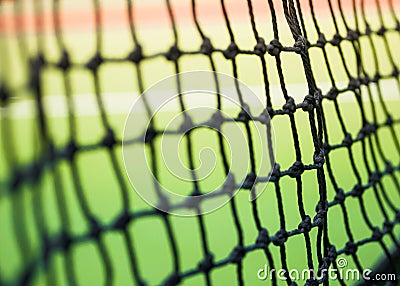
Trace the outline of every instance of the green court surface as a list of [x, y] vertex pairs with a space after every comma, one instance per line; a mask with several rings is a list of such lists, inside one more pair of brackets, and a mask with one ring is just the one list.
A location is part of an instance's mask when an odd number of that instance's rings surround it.
[[[8, 107], [0, 109], [0, 151], [0, 281], [13, 281], [27, 265], [37, 260], [41, 242], [33, 214], [35, 198], [41, 200], [45, 217], [43, 222], [50, 236], [58, 234], [66, 222], [60, 218], [56, 193], [61, 191], [67, 210], [70, 235], [78, 237], [88, 232], [89, 225], [81, 210], [72, 177], [70, 162], [62, 160], [55, 166], [62, 188], [54, 186], [55, 172], [47, 167], [38, 184], [24, 183], [19, 192], [11, 193], [8, 189], [10, 178], [16, 167], [25, 169], [37, 158], [40, 139], [33, 95], [28, 90], [18, 89], [26, 82], [28, 67], [22, 63], [15, 36], [2, 34], [0, 38], [0, 49], [6, 56], [1, 61], [0, 78], [8, 83], [16, 96]], [[89, 148], [98, 144], [106, 132], [97, 107], [92, 74], [83, 68], [75, 68], [69, 72], [72, 85], [73, 103], [76, 109], [77, 142], [81, 146], [88, 146], [87, 151], [78, 154], [76, 160], [84, 192], [91, 210], [103, 225], [110, 226], [123, 207], [119, 184], [108, 152], [100, 148]], [[160, 216], [144, 216], [133, 221], [129, 226], [140, 274], [149, 285], [158, 285], [173, 272], [173, 257], [166, 228]], [[135, 69], [132, 63], [114, 61], [103, 65], [99, 71], [100, 87], [108, 118], [117, 138], [121, 141], [128, 112], [139, 95]], [[57, 148], [64, 148], [70, 138], [67, 104], [65, 99], [61, 71], [48, 67], [42, 74], [45, 108], [50, 135]], [[237, 244], [237, 233], [229, 203], [218, 210], [203, 216], [209, 249], [214, 255], [214, 262], [224, 261]], [[169, 216], [178, 249], [182, 272], [196, 269], [203, 258], [201, 235], [196, 217]], [[81, 285], [102, 285], [106, 275], [94, 241], [82, 241], [73, 246], [72, 254], [76, 276]], [[133, 284], [132, 270], [122, 233], [110, 230], [101, 237], [109, 252], [116, 286]], [[172, 45], [173, 36], [168, 22], [162, 24], [163, 18], [157, 22], [138, 24], [138, 35], [147, 56], [165, 51]], [[286, 115], [272, 118], [276, 141], [275, 160], [282, 170], [289, 169], [296, 159], [289, 119]], [[294, 53], [282, 54], [282, 65], [289, 95], [299, 104], [307, 93], [306, 81], [300, 57]], [[96, 38], [93, 30], [70, 30], [62, 33], [73, 62], [84, 63], [95, 54]], [[105, 24], [102, 42], [102, 54], [109, 59], [125, 57], [134, 47], [128, 30]], [[237, 55], [239, 79], [251, 88], [265, 104], [261, 67], [257, 56]], [[273, 236], [280, 228], [277, 201], [274, 185], [270, 183], [257, 200], [258, 209], [262, 224]], [[346, 148], [340, 148], [329, 153], [329, 158], [337, 184], [347, 193], [357, 183]], [[234, 197], [242, 229], [245, 246], [254, 244], [258, 234], [248, 191], [242, 190]], [[287, 230], [297, 229], [301, 218], [299, 211], [295, 179], [285, 176], [280, 181]], [[347, 92], [339, 95], [338, 102], [347, 129], [355, 139], [362, 126], [360, 110], [353, 93]], [[304, 164], [312, 164], [314, 150], [308, 114], [300, 110], [294, 114]], [[142, 65], [144, 84], [148, 87], [174, 72], [174, 65], [161, 56], [146, 60]], [[366, 224], [357, 198], [349, 197], [345, 202], [349, 222], [355, 241], [371, 237], [372, 233]], [[337, 205], [328, 210], [328, 232], [330, 241], [339, 249], [343, 248], [348, 240], [341, 206]], [[316, 170], [309, 170], [302, 175], [303, 199], [306, 213], [314, 218], [319, 197]], [[256, 277], [257, 271], [268, 263], [263, 250], [259, 249], [248, 253], [243, 260], [243, 275], [247, 285], [266, 285]], [[285, 243], [289, 269], [307, 269], [306, 249], [303, 236], [297, 234]], [[121, 145], [112, 150], [117, 159], [117, 170], [128, 190], [131, 212], [138, 212], [152, 209], [132, 188], [124, 168]], [[323, 105], [330, 145], [340, 144], [344, 138], [333, 101], [324, 100]], [[220, 14], [213, 11], [217, 18], [203, 24], [204, 30], [216, 48], [225, 49], [230, 41]], [[255, 43], [246, 10], [243, 17], [239, 17], [232, 23], [237, 45], [243, 49], [253, 50]], [[395, 119], [399, 119], [400, 97], [396, 79], [380, 80], [385, 106]], [[310, 50], [311, 65], [319, 87], [325, 95], [331, 86], [321, 50], [316, 48]], [[179, 46], [184, 51], [196, 50], [202, 43], [193, 23], [189, 21], [179, 25]], [[279, 83], [275, 57], [266, 56], [273, 107], [279, 109], [285, 103]], [[382, 228], [384, 217], [371, 187], [363, 195], [366, 210], [373, 225]], [[363, 267], [370, 268], [384, 255], [378, 243], [369, 243], [359, 248], [357, 253]], [[336, 47], [329, 46], [327, 50], [334, 76], [339, 88], [345, 88], [349, 81], [340, 62], [340, 55]], [[235, 285], [237, 278], [235, 264], [229, 264], [211, 271], [213, 285]], [[388, 129], [382, 128], [378, 134], [384, 155], [394, 164], [398, 164], [400, 156]], [[185, 55], [179, 60], [181, 71], [210, 70], [208, 58], [202, 55]], [[49, 273], [56, 274], [57, 285], [68, 285], [65, 269], [65, 254], [57, 251], [51, 258]], [[257, 10], [256, 18], [260, 34], [266, 39], [273, 39], [267, 7]], [[363, 62], [372, 77], [377, 71], [373, 61], [371, 46], [367, 37], [360, 38]], [[363, 151], [361, 141], [351, 147], [364, 185], [369, 182], [368, 172], [363, 161]], [[197, 135], [193, 152], [197, 152], [206, 146], [218, 152], [216, 136], [202, 132]], [[49, 61], [57, 61], [60, 53], [53, 35], [44, 37], [44, 53]], [[398, 32], [388, 32], [385, 37], [389, 41], [394, 62], [400, 66], [400, 56], [396, 51], [400, 44]], [[333, 36], [333, 23], [327, 11], [320, 9], [319, 23], [329, 39]], [[397, 207], [400, 203], [400, 196], [391, 178], [386, 176], [381, 181], [388, 191], [389, 198]], [[342, 46], [351, 74], [356, 75], [357, 66], [352, 46], [345, 41]], [[386, 119], [378, 94], [378, 84], [371, 84], [372, 96], [378, 115], [377, 122], [383, 124]], [[293, 46], [293, 39], [283, 17], [278, 23], [283, 46]], [[232, 65], [220, 53], [214, 56], [217, 71], [232, 75]], [[382, 75], [391, 74], [393, 66], [386, 55], [379, 58], [379, 70]], [[372, 121], [372, 107], [367, 90], [362, 87], [365, 116]], [[204, 285], [204, 275], [195, 275], [183, 281], [182, 285]], [[318, 40], [311, 19], [305, 11], [310, 43]], [[310, 231], [314, 263], [316, 268], [317, 228]], [[383, 56], [386, 52], [382, 37], [372, 34], [375, 46]], [[270, 249], [277, 268], [281, 268], [279, 248], [271, 244]], [[45, 285], [46, 279], [43, 271], [36, 271], [33, 285]], [[328, 202], [335, 198], [334, 188], [327, 175]], [[368, 16], [373, 30], [380, 29], [379, 17]], [[35, 35], [28, 37], [30, 54], [35, 54]], [[347, 269], [357, 268], [351, 256], [341, 255], [348, 260]], [[157, 0], [135, 4], [145, 6], [157, 5], [165, 9]], [[385, 26], [394, 27], [393, 19], [386, 13]], [[11, 13], [11, 3], [6, 3], [0, 13]], [[158, 114], [157, 120], [163, 122], [173, 114]], [[393, 247], [393, 241], [387, 236], [383, 240], [388, 248]], [[28, 249], [18, 250], [22, 240], [27, 241]], [[168, 178], [168, 170], [160, 169], [160, 177]], [[379, 158], [379, 170], [385, 170], [384, 162]], [[222, 172], [221, 162], [217, 161], [216, 172]], [[399, 125], [394, 125], [395, 135], [400, 136]], [[23, 225], [25, 230], [21, 234], [15, 224]], [[173, 181], [164, 183], [174, 185], [178, 190], [181, 185]], [[77, 9], [78, 4], [67, 4], [68, 9]], [[385, 201], [385, 207], [393, 220], [394, 216]], [[240, 156], [248, 163], [245, 150]], [[339, 21], [339, 28], [345, 32], [343, 22]], [[353, 24], [353, 18], [347, 15], [349, 23]], [[393, 231], [399, 235], [398, 224]], [[177, 6], [185, 2], [175, 1]], [[339, 285], [337, 280], [330, 285]], [[398, 171], [394, 176], [400, 179]], [[226, 110], [233, 113], [238, 110]]]

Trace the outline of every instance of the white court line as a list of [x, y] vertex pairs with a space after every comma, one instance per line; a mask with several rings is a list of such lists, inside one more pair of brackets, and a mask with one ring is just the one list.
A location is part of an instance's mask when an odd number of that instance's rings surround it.
[[[127, 115], [138, 97], [138, 93], [130, 93], [118, 92], [116, 93], [104, 93], [102, 97], [107, 114], [112, 115]], [[74, 94], [73, 99], [76, 116], [99, 116], [99, 111], [94, 94]], [[47, 117], [62, 118], [68, 116], [67, 104], [65, 95], [46, 95], [43, 99]], [[23, 119], [33, 118], [36, 114], [36, 108], [34, 99], [23, 99], [25, 100], [16, 101], [9, 104], [7, 114], [8, 118]], [[286, 86], [290, 96], [294, 98], [296, 103], [301, 103], [308, 90], [306, 84], [291, 84]], [[393, 81], [386, 81], [383, 88], [384, 97], [385, 101], [400, 101], [400, 96], [398, 93], [397, 84]], [[285, 103], [280, 85], [271, 85], [270, 90], [274, 107], [280, 107]], [[257, 87], [250, 87], [260, 100], [265, 104], [264, 87], [259, 86]], [[338, 95], [338, 102], [355, 102], [355, 97], [350, 93]], [[190, 102], [194, 107], [197, 104], [206, 104], [213, 106], [214, 102], [202, 102], [200, 96], [198, 102]], [[178, 106], [169, 105], [162, 111], [174, 111], [178, 110]], [[330, 83], [318, 85], [325, 93], [330, 87]], [[253, 102], [245, 99], [251, 108], [255, 104], [259, 105], [259, 101], [253, 98]], [[378, 101], [378, 96], [375, 88], [371, 88], [374, 101]], [[368, 96], [364, 93], [363, 101], [368, 102], [369, 100]], [[225, 92], [235, 92], [231, 90], [225, 90]], [[229, 108], [225, 102], [223, 107]], [[344, 84], [340, 85], [337, 86], [345, 86]], [[223, 94], [225, 89], [222, 89]]]

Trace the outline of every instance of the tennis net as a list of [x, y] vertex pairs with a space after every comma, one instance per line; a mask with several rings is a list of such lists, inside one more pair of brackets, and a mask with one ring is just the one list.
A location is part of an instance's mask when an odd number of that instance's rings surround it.
[[[265, 264], [271, 269], [283, 268], [285, 281], [281, 281], [275, 272], [270, 279], [272, 285], [296, 282], [289, 274], [290, 269], [302, 267], [321, 273], [330, 268], [340, 269], [336, 258], [345, 256], [360, 272], [382, 260], [388, 262], [390, 273], [396, 273], [396, 258], [391, 252], [400, 246], [398, 238], [400, 187], [399, 182], [400, 156], [398, 100], [400, 95], [399, 66], [400, 22], [396, 13], [397, 1], [331, 0], [238, 1], [235, 5], [225, 2], [167, 1], [148, 6], [128, 0], [120, 10], [107, 3], [95, 0], [82, 17], [91, 19], [91, 35], [71, 36], [69, 30], [81, 28], [70, 7], [63, 7], [63, 1], [0, 1], [2, 50], [0, 88], [2, 168], [0, 201], [2, 229], [0, 252], [0, 284], [125, 284], [205, 284], [235, 283], [241, 285], [257, 282], [257, 270]], [[122, 129], [109, 108], [117, 101], [143, 94], [150, 85], [149, 74], [177, 75], [177, 90], [182, 91], [179, 73], [196, 69], [198, 65], [207, 71], [228, 73], [234, 78], [257, 86], [262, 99], [261, 113], [254, 113], [244, 97], [231, 121], [218, 121], [222, 127], [231, 123], [242, 127], [245, 135], [246, 175], [235, 179], [229, 188], [239, 193], [214, 213], [179, 219], [171, 214], [183, 206], [170, 201], [152, 185], [144, 185], [166, 209], [150, 208], [131, 189], [121, 158]], [[124, 146], [146, 148], [154, 176], [160, 180], [162, 167], [157, 140], [174, 135], [161, 131], [155, 121], [148, 129], [136, 129], [137, 138], [125, 138]], [[260, 185], [265, 188], [265, 176], [259, 175], [259, 150], [264, 148], [274, 157], [271, 125], [275, 126], [276, 148], [290, 155], [283, 156], [277, 151], [266, 191], [250, 202], [246, 197]], [[105, 49], [113, 43], [106, 29], [114, 18], [126, 19], [112, 31], [126, 31], [129, 41], [114, 45], [124, 53], [107, 55]], [[194, 153], [196, 142], [194, 133], [176, 129], [185, 139], [184, 150], [191, 174], [196, 174]], [[217, 163], [222, 177], [229, 175], [229, 155], [224, 147], [222, 135], [216, 135]], [[166, 19], [168, 35], [161, 35], [140, 26], [157, 18]], [[258, 146], [253, 140], [256, 123], [266, 129], [267, 146]], [[202, 194], [205, 188], [196, 176], [187, 186], [193, 198]], [[327, 273], [307, 280], [308, 286], [330, 283]], [[94, 115], [80, 114], [90, 109], [84, 105], [85, 97], [80, 88], [90, 96]], [[184, 208], [198, 213], [207, 201], [203, 200]], [[55, 85], [60, 95], [54, 104], [47, 103]], [[106, 93], [107, 88], [126, 91], [126, 97]], [[141, 40], [146, 33], [154, 33], [152, 46]], [[89, 59], [78, 54], [87, 54], [85, 41], [93, 41]], [[216, 134], [211, 131], [198, 135], [211, 141]], [[213, 16], [220, 17], [211, 29], [207, 24]], [[218, 91], [216, 110], [224, 111]], [[340, 277], [337, 282], [343, 285], [355, 283]], [[87, 133], [93, 133], [96, 140], [85, 140]], [[297, 88], [289, 82], [293, 79], [303, 87]], [[215, 30], [223, 31], [225, 38], [219, 38]], [[185, 113], [186, 106], [181, 102], [180, 111]], [[185, 25], [190, 26], [192, 32], [184, 32]], [[219, 86], [215, 78], [208, 84]]]

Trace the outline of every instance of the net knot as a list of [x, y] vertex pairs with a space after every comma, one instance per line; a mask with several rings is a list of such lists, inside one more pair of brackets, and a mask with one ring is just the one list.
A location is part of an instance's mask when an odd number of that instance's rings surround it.
[[388, 126], [392, 126], [393, 124], [393, 120], [391, 116], [391, 115], [388, 114], [386, 119], [385, 124]]
[[376, 241], [380, 241], [383, 236], [383, 234], [378, 227], [374, 227], [373, 231], [372, 238], [373, 239]]
[[[39, 181], [41, 173], [44, 170], [41, 167], [40, 163], [35, 162], [32, 167], [31, 172], [31, 178], [33, 183], [37, 183]], [[18, 172], [17, 171], [16, 176], [19, 176], [18, 180], [22, 180], [19, 182], [21, 183], [23, 179], [22, 176], [21, 178], [22, 174]]]
[[130, 61], [137, 64], [138, 63], [144, 58], [143, 53], [142, 46], [138, 44], [137, 44], [132, 52], [130, 52], [127, 58]]
[[98, 240], [101, 234], [101, 228], [100, 224], [97, 219], [93, 218], [95, 217], [91, 217], [89, 218], [90, 224], [90, 236], [93, 238]]
[[291, 97], [290, 97], [285, 101], [287, 102], [283, 105], [283, 109], [289, 112], [290, 113], [294, 113], [296, 110], [296, 105], [294, 99]]
[[271, 176], [270, 180], [275, 182], [279, 181], [280, 177], [281, 177], [280, 166], [278, 163], [275, 163], [272, 170], [271, 175]]
[[282, 44], [276, 39], [274, 39], [267, 45], [266, 46], [267, 51], [271, 56], [275, 56], [279, 55], [283, 48]]
[[351, 29], [349, 29], [347, 33], [347, 35], [346, 39], [352, 41], [354, 41], [358, 40], [359, 36], [359, 32]]
[[85, 67], [93, 72], [95, 72], [103, 62], [103, 60], [100, 54], [98, 53], [97, 53], [88, 61], [90, 62], [86, 63]]
[[44, 57], [43, 53], [38, 53], [36, 57], [31, 60], [31, 64], [37, 69], [39, 69], [43, 67], [46, 63], [45, 57]]
[[352, 255], [355, 254], [358, 248], [358, 245], [355, 243], [350, 241], [348, 242], [347, 242], [344, 248], [344, 253], [348, 255]]
[[257, 41], [257, 43], [254, 48], [255, 55], [256, 54], [260, 56], [264, 55], [267, 51], [267, 47], [263, 38], [259, 37]]
[[319, 36], [317, 42], [317, 47], [323, 48], [326, 45], [327, 41], [325, 35], [323, 33], [319, 33]]
[[328, 92], [326, 96], [327, 98], [331, 100], [335, 100], [339, 94], [339, 92], [336, 86], [333, 86]]
[[272, 119], [275, 114], [275, 112], [272, 106], [267, 106], [266, 111], [267, 111], [269, 116], [270, 116], [270, 119]]
[[222, 187], [222, 191], [227, 194], [230, 195], [234, 194], [233, 193], [236, 189], [235, 177], [234, 176], [232, 173], [228, 173], [225, 179], [224, 183]]
[[180, 57], [182, 54], [177, 45], [173, 45], [165, 55], [166, 59], [170, 61], [177, 61]]
[[244, 181], [243, 180], [242, 188], [245, 189], [251, 190], [255, 184], [257, 177], [253, 172], [250, 172], [246, 177]]
[[377, 35], [382, 36], [386, 33], [387, 29], [385, 28], [387, 27], [381, 26], [377, 32]]
[[378, 83], [379, 79], [380, 81], [381, 76], [379, 72], [377, 71], [374, 76], [371, 80], [371, 82], [376, 83]]
[[36, 58], [32, 58], [30, 61], [30, 79], [29, 83], [31, 88], [35, 90], [37, 90], [39, 88], [40, 82], [40, 75], [42, 67], [45, 65], [45, 60], [43, 54], [39, 53]]
[[369, 135], [374, 133], [377, 129], [377, 126], [374, 124], [373, 124], [366, 122], [360, 131], [357, 137], [357, 139], [362, 139]]
[[331, 262], [335, 261], [338, 255], [336, 248], [334, 245], [330, 245], [330, 247], [329, 247], [327, 256], [330, 258]]
[[47, 263], [49, 260], [51, 253], [53, 245], [52, 244], [50, 240], [47, 236], [45, 236], [42, 238], [43, 252], [43, 257], [44, 263]]
[[269, 235], [268, 230], [264, 228], [262, 228], [259, 232], [256, 240], [256, 244], [262, 248], [264, 248], [268, 247], [268, 246], [271, 241]]
[[174, 272], [174, 273], [169, 276], [168, 279], [161, 285], [169, 286], [173, 286], [177, 285], [181, 282], [181, 278], [179, 274], [179, 273]]
[[316, 106], [320, 105], [321, 101], [323, 98], [321, 88], [320, 90], [319, 88], [315, 90], [313, 94], [313, 96], [315, 103]]
[[331, 152], [331, 147], [328, 142], [324, 142], [323, 145], [324, 154], [326, 155], [329, 154], [330, 150]]
[[221, 113], [221, 109], [220, 111], [219, 109], [215, 111], [208, 122], [205, 124], [211, 128], [218, 130], [221, 130], [221, 127], [224, 121], [224, 119]]
[[61, 57], [58, 63], [57, 62], [57, 67], [58, 67], [64, 71], [66, 71], [71, 65], [70, 58], [68, 53], [65, 49], [64, 51], [63, 49]]
[[290, 177], [295, 178], [301, 176], [301, 175], [304, 171], [304, 164], [302, 162], [298, 161], [297, 161], [289, 168], [288, 173]]
[[392, 232], [393, 226], [394, 226], [392, 222], [388, 221], [385, 221], [384, 224], [383, 229], [383, 233], [388, 233]]
[[236, 43], [235, 42], [231, 42], [227, 49], [223, 51], [223, 54], [226, 59], [230, 59], [230, 60], [234, 59], [239, 52], [239, 49]]
[[398, 77], [400, 72], [399, 71], [398, 67], [396, 66], [393, 67], [392, 76], [394, 77]]
[[116, 143], [116, 141], [114, 133], [112, 129], [108, 128], [105, 136], [102, 142], [102, 145], [108, 148], [112, 148]]
[[275, 246], [281, 246], [286, 242], [288, 237], [288, 233], [284, 229], [280, 229], [271, 239], [271, 240]]
[[314, 97], [310, 95], [306, 95], [302, 104], [302, 110], [306, 112], [311, 112], [315, 108], [316, 104], [315, 98]]
[[354, 90], [358, 89], [361, 85], [361, 81], [357, 78], [351, 78], [349, 82], [348, 89], [353, 90]]
[[237, 245], [230, 254], [229, 256], [229, 260], [233, 263], [238, 263], [243, 260], [244, 257], [246, 253], [244, 249], [241, 245]]
[[4, 106], [6, 105], [9, 98], [9, 93], [8, 89], [5, 85], [5, 84], [1, 83], [3, 84], [0, 84], [0, 106]]
[[339, 188], [336, 194], [334, 199], [336, 199], [334, 200], [341, 204], [342, 203], [343, 203], [346, 197], [344, 192], [343, 189]]
[[112, 228], [116, 230], [125, 230], [131, 220], [131, 218], [130, 214], [126, 211], [123, 211], [119, 216], [114, 222], [112, 225]]
[[267, 109], [264, 109], [261, 113], [258, 118], [259, 122], [263, 124], [267, 124], [270, 120], [271, 116], [270, 118], [269, 113]]
[[48, 147], [48, 152], [50, 163], [54, 163], [56, 159], [56, 148], [53, 142], [50, 141], [48, 144], [47, 149]]
[[355, 197], [359, 197], [363, 194], [364, 190], [364, 189], [361, 185], [357, 183], [353, 188], [352, 192], [352, 196]]
[[340, 34], [336, 33], [332, 39], [331, 38], [330, 43], [334, 46], [339, 46], [343, 39], [343, 38]]
[[247, 122], [251, 119], [250, 112], [250, 108], [247, 104], [243, 103], [241, 110], [238, 115], [237, 119], [238, 121], [246, 123]]
[[213, 261], [213, 255], [211, 253], [207, 253], [204, 259], [204, 260], [199, 263], [198, 268], [202, 271], [207, 273], [208, 272], [212, 269], [214, 264]]
[[323, 225], [326, 216], [327, 210], [323, 209], [319, 209], [317, 213], [313, 219], [314, 223], [318, 226], [319, 226]]
[[328, 201], [326, 200], [319, 200], [316, 206], [316, 211], [317, 213], [321, 213], [325, 215], [328, 209]]
[[303, 220], [298, 226], [298, 230], [300, 230], [302, 232], [309, 232], [311, 230], [312, 226], [312, 222], [310, 216], [306, 215], [306, 216]]
[[[169, 201], [166, 196], [161, 193], [157, 195], [159, 196], [158, 197], [159, 201], [157, 205], [157, 211], [162, 215], [166, 215], [171, 209], [171, 207]], [[186, 202], [185, 200], [185, 206], [192, 209], [197, 207], [197, 204], [194, 204], [192, 198], [193, 197], [188, 197]]]
[[319, 165], [321, 167], [325, 162], [325, 151], [326, 150], [322, 149], [321, 148], [319, 152], [315, 152], [313, 158], [314, 156], [314, 164]]
[[[22, 183], [24, 178], [23, 177], [21, 173], [18, 169], [15, 169], [13, 172], [13, 178], [11, 179], [10, 186], [11, 190], [17, 190]], [[36, 166], [37, 164], [33, 165]]]
[[353, 144], [353, 140], [351, 135], [350, 133], [346, 133], [346, 135], [342, 142], [343, 145], [347, 147], [349, 147]]
[[157, 135], [158, 134], [156, 130], [155, 130], [153, 126], [149, 126], [146, 131], [144, 135], [144, 141], [146, 144], [150, 144], [154, 139]]
[[365, 35], [368, 36], [370, 36], [372, 32], [370, 25], [367, 23], [366, 24], [365, 31]]
[[211, 42], [209, 38], [205, 37], [204, 37], [200, 48], [200, 52], [203, 54], [207, 55], [211, 55], [214, 49]]
[[179, 128], [179, 132], [184, 134], [190, 132], [194, 127], [194, 125], [192, 120], [190, 116], [185, 112], [184, 114], [183, 112], [184, 117], [183, 121]]
[[385, 168], [385, 172], [388, 174], [393, 174], [393, 172], [394, 170], [392, 165], [391, 162], [387, 161], [386, 160]]
[[234, 176], [232, 173], [228, 173], [226, 176], [225, 180], [222, 187], [222, 192], [229, 195], [229, 196], [233, 196], [232, 195], [236, 189], [235, 177]]
[[304, 36], [299, 36], [296, 41], [295, 40], [294, 46], [296, 49], [296, 53], [303, 53], [307, 50], [308, 44], [306, 38], [302, 37]]
[[72, 139], [67, 145], [65, 151], [65, 155], [68, 160], [72, 161], [74, 159], [75, 155], [78, 150], [78, 148], [74, 141]]
[[360, 77], [361, 84], [362, 84], [367, 86], [371, 81], [371, 80], [368, 74], [366, 73], [365, 72], [363, 77]]
[[381, 177], [381, 175], [379, 171], [375, 171], [377, 172], [371, 172], [369, 179], [369, 182], [373, 185], [374, 185], [380, 181]]
[[72, 245], [72, 241], [73, 243], [71, 236], [65, 231], [63, 231], [58, 238], [57, 243], [58, 247], [65, 251], [68, 251]]

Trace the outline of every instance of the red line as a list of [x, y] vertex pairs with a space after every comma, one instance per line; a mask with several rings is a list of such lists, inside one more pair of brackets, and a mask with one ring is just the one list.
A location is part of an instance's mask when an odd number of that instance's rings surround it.
[[[136, 5], [134, 9], [135, 23], [138, 27], [153, 26], [161, 27], [170, 25], [170, 20], [165, 5]], [[63, 31], [92, 31], [95, 27], [94, 9], [79, 10], [66, 10], [60, 11], [61, 17], [61, 26]], [[26, 12], [21, 15], [14, 16], [9, 13], [4, 13], [0, 19], [0, 33], [12, 34], [23, 31], [33, 33], [35, 25], [34, 22], [34, 13], [30, 12]], [[129, 25], [126, 7], [108, 7], [101, 10], [103, 28], [108, 29], [114, 29], [125, 28]], [[210, 23], [223, 25], [224, 21], [220, 5], [208, 2], [204, 3], [198, 1], [197, 8], [198, 16], [200, 23]], [[232, 21], [249, 21], [249, 16], [248, 9], [246, 1], [226, 3], [229, 17]], [[190, 1], [172, 6], [177, 24], [183, 26], [193, 22], [193, 18], [192, 14]], [[257, 21], [264, 18], [267, 25], [271, 20], [271, 16], [267, 0], [254, 0], [253, 6]], [[49, 31], [54, 30], [52, 15], [51, 11], [44, 11], [37, 15], [40, 20], [40, 30]], [[319, 0], [314, 2], [314, 6], [317, 16], [324, 15], [330, 11], [326, 1]], [[282, 0], [274, 0], [274, 5], [278, 18], [283, 18]], [[310, 11], [308, 0], [302, 0], [302, 12], [309, 17]], [[342, 0], [342, 5], [344, 10], [352, 11], [352, 0]], [[368, 5], [368, 13], [376, 9], [372, 0], [365, 0]], [[387, 1], [382, 1], [382, 9], [387, 9], [389, 5]], [[394, 5], [399, 8], [400, 0], [393, 0]], [[337, 6], [337, 1], [333, 1], [335, 11], [338, 11]]]

